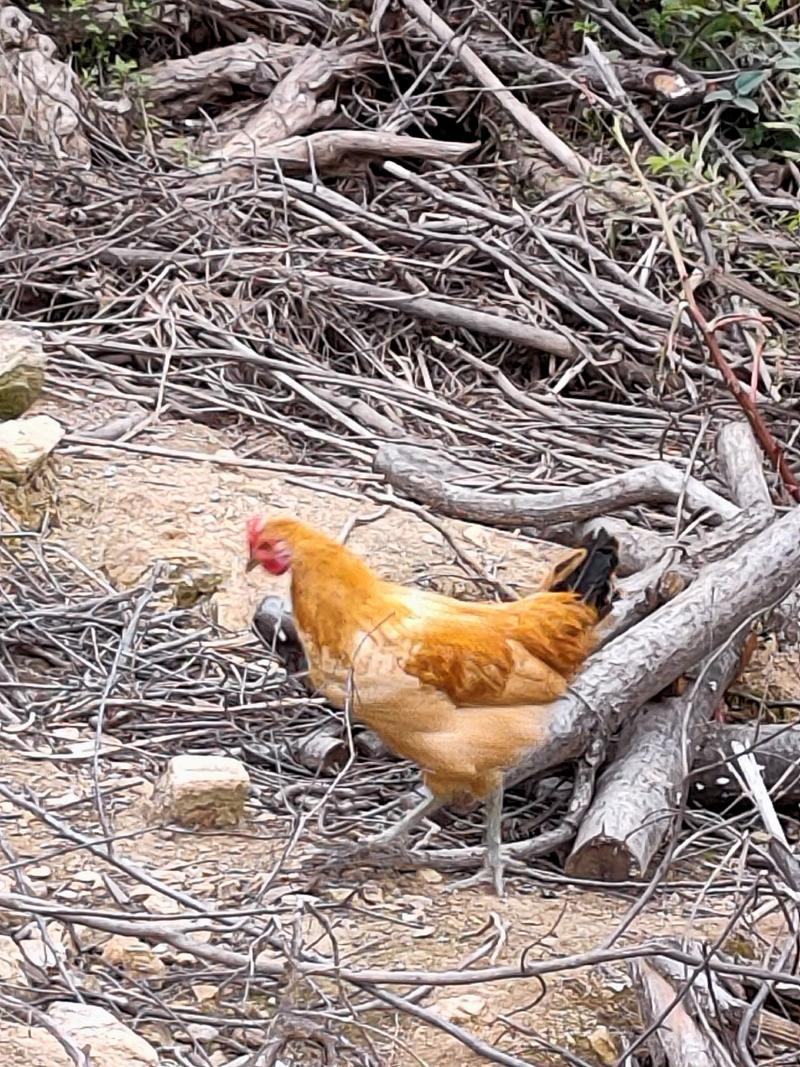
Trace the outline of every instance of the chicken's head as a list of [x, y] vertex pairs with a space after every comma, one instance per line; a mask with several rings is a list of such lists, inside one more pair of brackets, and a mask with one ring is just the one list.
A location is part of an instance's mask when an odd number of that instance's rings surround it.
[[249, 558], [246, 568], [248, 572], [260, 565], [271, 575], [282, 575], [290, 568], [292, 560], [292, 552], [289, 542], [280, 527], [281, 520], [270, 521], [261, 516], [254, 516], [247, 522], [247, 534]]

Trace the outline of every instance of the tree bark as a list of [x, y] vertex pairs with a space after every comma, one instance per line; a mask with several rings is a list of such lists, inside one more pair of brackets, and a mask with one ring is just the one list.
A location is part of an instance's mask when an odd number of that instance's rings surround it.
[[596, 734], [613, 732], [623, 719], [720, 646], [771, 604], [782, 598], [800, 581], [800, 508], [794, 508], [725, 560], [711, 564], [686, 591], [592, 657], [568, 694], [551, 707], [545, 739], [508, 777], [509, 785], [579, 757]]
[[[616, 756], [600, 778], [596, 795], [581, 824], [566, 869], [571, 875], [619, 881], [642, 877], [673, 824], [683, 793], [685, 779], [693, 765], [702, 724], [708, 720], [735, 676], [750, 627], [746, 626], [707, 660], [690, 692], [679, 699], [667, 700], [643, 709], [625, 732]], [[746, 421], [725, 424], [717, 437], [717, 457], [720, 468], [739, 507], [752, 510], [757, 525], [764, 527], [774, 514], [762, 466], [762, 453]]]
[[738, 641], [721, 652], [686, 696], [654, 703], [643, 709], [624, 733], [612, 762], [600, 777], [596, 794], [577, 834], [573, 850], [566, 863], [566, 873], [572, 876], [614, 882], [642, 878], [673, 823], [683, 784], [693, 756], [698, 731], [709, 717], [736, 673], [739, 664]]
[[707, 509], [720, 518], [732, 518], [738, 514], [739, 508], [694, 478], [686, 476], [666, 462], [657, 461], [590, 484], [538, 493], [490, 493], [461, 486], [466, 472], [434, 451], [409, 445], [386, 444], [378, 452], [372, 467], [396, 490], [448, 517], [503, 527], [539, 527], [570, 523], [594, 518], [609, 510], [616, 510], [642, 503], [676, 502], [683, 493], [690, 511]]

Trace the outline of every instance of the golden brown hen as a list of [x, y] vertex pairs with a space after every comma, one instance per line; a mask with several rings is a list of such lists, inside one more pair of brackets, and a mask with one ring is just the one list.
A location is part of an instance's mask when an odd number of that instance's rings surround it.
[[431, 796], [389, 830], [369, 840], [379, 846], [398, 840], [424, 815], [461, 797], [486, 800], [486, 866], [498, 891], [502, 892], [501, 829], [504, 771], [516, 764], [543, 739], [548, 705], [563, 694], [569, 681], [596, 645], [596, 627], [610, 605], [612, 577], [618, 562], [616, 540], [601, 531], [562, 566], [551, 589], [510, 603], [465, 602], [380, 579], [363, 561], [339, 543], [294, 518], [253, 518], [248, 525], [249, 569], [259, 565], [275, 576], [290, 569], [293, 618], [305, 653], [312, 685], [335, 706], [344, 708], [351, 693], [353, 714], [366, 723], [399, 755], [418, 763]]

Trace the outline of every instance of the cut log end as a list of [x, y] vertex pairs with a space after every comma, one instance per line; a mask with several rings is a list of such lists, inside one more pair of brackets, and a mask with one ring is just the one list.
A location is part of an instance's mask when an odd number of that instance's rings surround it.
[[619, 883], [642, 877], [636, 858], [623, 842], [600, 834], [575, 850], [568, 858], [565, 865], [566, 876], [578, 879], [614, 883]]

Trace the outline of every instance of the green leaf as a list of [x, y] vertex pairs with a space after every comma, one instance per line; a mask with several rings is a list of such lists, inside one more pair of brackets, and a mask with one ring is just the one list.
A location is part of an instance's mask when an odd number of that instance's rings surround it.
[[748, 96], [757, 90], [768, 77], [769, 71], [764, 69], [758, 69], [744, 72], [737, 77], [734, 83], [734, 89], [738, 97]]
[[757, 115], [759, 112], [759, 106], [757, 102], [748, 97], [736, 97], [733, 102], [734, 106]]
[[716, 90], [706, 95], [705, 99], [707, 102], [718, 101], [731, 101], [734, 99], [734, 95], [729, 89], [719, 89], [721, 90]]
[[800, 52], [796, 52], [791, 55], [783, 56], [774, 63], [774, 69], [792, 71], [800, 70]]

